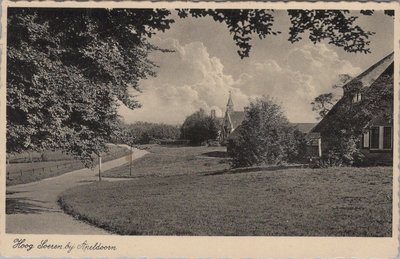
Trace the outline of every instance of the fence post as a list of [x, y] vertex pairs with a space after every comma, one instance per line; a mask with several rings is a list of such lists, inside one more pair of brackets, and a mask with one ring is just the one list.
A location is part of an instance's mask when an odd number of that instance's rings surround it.
[[101, 175], [102, 167], [101, 169], [102, 165], [102, 159], [100, 155], [98, 157], [98, 165], [99, 177], [99, 181], [101, 181]]
[[131, 153], [130, 151], [130, 176], [132, 176], [132, 166], [133, 152], [132, 145], [130, 148]]

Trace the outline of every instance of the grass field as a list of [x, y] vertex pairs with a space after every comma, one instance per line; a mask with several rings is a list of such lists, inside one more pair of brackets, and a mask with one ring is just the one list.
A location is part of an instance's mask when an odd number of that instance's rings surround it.
[[[313, 169], [303, 168], [273, 168], [261, 170], [219, 170], [220, 163], [215, 164], [218, 169], [212, 170], [212, 166], [198, 169], [202, 155], [209, 150], [200, 148], [187, 150], [171, 149], [158, 151], [159, 163], [156, 153], [134, 164], [149, 168], [150, 173], [146, 177], [146, 170], [139, 169], [141, 177], [127, 181], [107, 182], [99, 182], [70, 189], [63, 193], [59, 201], [64, 210], [76, 217], [116, 233], [124, 235], [187, 235], [294, 236], [361, 236], [376, 237], [391, 236], [392, 212], [392, 169], [388, 167]], [[193, 160], [186, 159], [187, 166], [179, 158], [166, 165], [166, 154], [177, 156], [180, 151], [189, 158], [195, 156]], [[211, 154], [220, 154], [220, 150], [210, 150]], [[169, 173], [163, 173], [165, 167]]]
[[157, 176], [185, 175], [202, 172], [211, 172], [224, 170], [229, 168], [228, 160], [225, 156], [226, 147], [164, 147], [156, 145], [147, 146], [147, 149], [150, 153], [132, 163], [132, 175], [130, 175], [130, 165], [128, 164], [103, 172], [103, 177], [129, 177], [136, 178], [138, 177]]
[[[56, 176], [75, 170], [84, 168], [83, 164], [72, 157], [65, 154], [59, 151], [50, 151], [46, 153], [47, 161], [40, 161], [40, 154], [36, 152], [32, 152], [33, 163], [29, 162], [19, 162], [27, 160], [27, 154], [13, 155], [11, 161], [18, 161], [16, 162], [7, 164], [6, 168], [7, 174], [7, 185], [13, 185], [27, 183], [36, 181], [47, 178]], [[110, 146], [108, 152], [103, 154], [103, 162], [104, 162], [129, 154], [130, 151], [126, 148], [117, 146]]]

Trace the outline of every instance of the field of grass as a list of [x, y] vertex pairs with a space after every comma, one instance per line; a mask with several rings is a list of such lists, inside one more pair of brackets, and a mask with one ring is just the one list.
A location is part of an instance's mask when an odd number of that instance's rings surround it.
[[[40, 161], [40, 154], [36, 152], [32, 152], [33, 163], [29, 162], [19, 162], [27, 160], [27, 154], [13, 155], [10, 163], [6, 165], [7, 177], [7, 185], [14, 185], [32, 182], [51, 177], [57, 176], [68, 172], [84, 168], [83, 164], [72, 157], [65, 154], [59, 151], [46, 151], [46, 161]], [[104, 162], [121, 157], [130, 153], [130, 151], [126, 148], [118, 146], [110, 146], [108, 152], [103, 154], [103, 162]], [[16, 161], [15, 164], [11, 161]]]
[[160, 176], [183, 175], [204, 172], [211, 172], [224, 170], [230, 168], [226, 156], [226, 147], [165, 147], [157, 145], [151, 145], [146, 147], [146, 148], [150, 153], [132, 163], [132, 175], [130, 175], [130, 165], [128, 164], [103, 172], [103, 177], [131, 177], [133, 178], [149, 176]]
[[[152, 155], [135, 163], [139, 177], [131, 180], [112, 182], [99, 182], [70, 189], [62, 194], [59, 201], [64, 210], [71, 215], [121, 235], [159, 235], [276, 236], [350, 236], [387, 237], [391, 236], [392, 222], [392, 167], [310, 169], [306, 168], [274, 168], [259, 170], [252, 169], [240, 170], [219, 170], [222, 164], [216, 163], [216, 168], [202, 168], [200, 160], [208, 150], [214, 155], [221, 154], [221, 150], [213, 150], [206, 148], [183, 150], [154, 147]], [[182, 157], [196, 157], [192, 160], [185, 158], [186, 162], [176, 158], [169, 162], [167, 155]], [[127, 174], [120, 170], [120, 177]], [[139, 169], [138, 165], [148, 169], [149, 175], [146, 169]]]

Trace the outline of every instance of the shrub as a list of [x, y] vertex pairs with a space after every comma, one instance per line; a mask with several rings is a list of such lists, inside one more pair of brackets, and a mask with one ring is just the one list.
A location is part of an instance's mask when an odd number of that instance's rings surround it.
[[232, 159], [232, 167], [245, 167], [257, 165], [261, 165], [280, 164], [285, 163], [298, 156], [298, 141], [295, 137], [295, 128], [291, 126], [286, 118], [280, 105], [270, 98], [264, 97], [251, 102], [249, 106], [245, 108], [245, 118], [241, 125], [232, 133], [228, 140], [227, 147], [228, 154]]
[[213, 118], [205, 113], [204, 109], [200, 109], [200, 110], [187, 117], [184, 122], [181, 128], [181, 138], [189, 140], [192, 145], [200, 145], [210, 140], [214, 140], [218, 137], [218, 133], [219, 127], [218, 122]]

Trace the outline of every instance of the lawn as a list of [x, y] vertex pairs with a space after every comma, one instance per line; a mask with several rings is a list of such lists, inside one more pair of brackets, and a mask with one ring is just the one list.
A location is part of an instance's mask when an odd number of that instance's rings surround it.
[[[158, 161], [154, 154], [134, 164], [142, 163], [143, 167], [149, 168], [149, 175], [145, 176], [146, 170], [138, 169], [141, 176], [127, 181], [107, 182], [99, 182], [72, 188], [62, 194], [59, 201], [66, 212], [112, 232], [123, 235], [163, 235], [278, 236], [350, 236], [387, 237], [391, 236], [392, 222], [392, 167], [310, 169], [306, 168], [274, 168], [259, 170], [254, 169], [240, 170], [219, 170], [220, 164], [216, 164], [218, 169], [214, 170], [210, 167], [198, 167], [201, 163], [196, 163], [191, 170], [179, 158], [177, 163], [166, 164], [167, 158]], [[203, 157], [207, 150], [187, 150], [183, 152], [197, 161]], [[158, 156], [179, 155], [179, 149], [170, 149], [168, 153], [159, 151]], [[215, 149], [212, 154], [220, 154]], [[165, 167], [169, 173], [163, 173]]]
[[157, 176], [185, 175], [202, 172], [212, 172], [224, 170], [229, 168], [228, 158], [226, 158], [226, 147], [167, 147], [156, 145], [145, 146], [150, 153], [132, 163], [132, 175], [130, 175], [130, 165], [128, 164], [103, 172], [103, 177], [130, 177], [135, 178], [140, 177]]
[[[10, 157], [10, 163], [6, 165], [7, 177], [7, 185], [14, 185], [32, 182], [51, 177], [57, 176], [71, 171], [84, 168], [83, 164], [72, 157], [65, 154], [59, 151], [46, 151], [46, 161], [40, 161], [40, 153], [36, 152], [32, 152], [31, 155], [33, 163], [27, 162], [29, 157], [26, 153], [22, 154], [16, 154]], [[109, 146], [109, 151], [103, 154], [103, 162], [118, 158], [128, 154], [130, 152], [127, 148], [118, 146]]]

